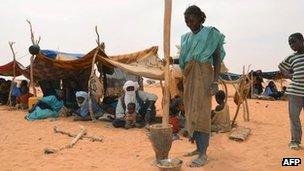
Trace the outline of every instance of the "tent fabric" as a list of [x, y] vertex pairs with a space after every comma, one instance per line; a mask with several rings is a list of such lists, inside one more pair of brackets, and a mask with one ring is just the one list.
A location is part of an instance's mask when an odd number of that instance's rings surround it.
[[[270, 79], [274, 80], [283, 79], [288, 79], [288, 77], [284, 75], [284, 74], [279, 71], [274, 71], [270, 72], [262, 72], [257, 75], [260, 76], [265, 79]], [[229, 73], [221, 73], [220, 76], [220, 78], [226, 81], [231, 81], [228, 76], [229, 74], [232, 80], [233, 81], [237, 80], [241, 77], [240, 76], [239, 74]]]
[[[0, 66], [0, 75], [5, 76], [13, 76], [14, 74], [14, 61], [12, 61], [4, 65]], [[25, 69], [19, 62], [16, 62], [15, 73], [16, 76], [18, 76], [22, 75], [22, 70]]]
[[[235, 81], [239, 79], [240, 77], [240, 75], [239, 74], [229, 73], [220, 73], [220, 75], [219, 75], [222, 80], [227, 81]], [[229, 77], [230, 75], [230, 79]]]
[[280, 79], [287, 79], [289, 78], [282, 73], [283, 72], [277, 71], [273, 71], [271, 72], [263, 72], [262, 71], [261, 76], [266, 79], [271, 79], [275, 80]]
[[121, 96], [124, 92], [122, 88], [126, 81], [130, 80], [138, 82], [140, 86], [143, 86], [143, 81], [142, 77], [127, 73], [122, 70], [118, 68], [115, 68], [113, 74], [106, 74], [107, 82], [106, 96]]
[[151, 48], [135, 53], [130, 54], [126, 55], [112, 56], [108, 58], [99, 58], [101, 59], [103, 63], [113, 65], [111, 66], [116, 67], [133, 74], [136, 75], [146, 77], [151, 79], [164, 80], [164, 73], [163, 66], [157, 55], [157, 53], [158, 47], [151, 47]]
[[[54, 58], [50, 57], [51, 55], [48, 57], [41, 53], [36, 56], [33, 63], [33, 67], [34, 79], [37, 81], [45, 79], [57, 79], [78, 78], [82, 78], [89, 77], [92, 62], [96, 49], [95, 48], [81, 58], [74, 60], [54, 60]], [[134, 75], [143, 76], [156, 79], [158, 78], [162, 78], [163, 71], [159, 60], [157, 56], [158, 47], [155, 46], [148, 49], [133, 53], [124, 55], [108, 56], [103, 52], [99, 51], [95, 62], [99, 62], [107, 66], [113, 67], [117, 67]], [[12, 76], [13, 64], [7, 64], [0, 67], [0, 74], [8, 76]], [[18, 63], [16, 70], [26, 77], [30, 79], [30, 66], [24, 67]], [[19, 73], [15, 75], [19, 76]]]

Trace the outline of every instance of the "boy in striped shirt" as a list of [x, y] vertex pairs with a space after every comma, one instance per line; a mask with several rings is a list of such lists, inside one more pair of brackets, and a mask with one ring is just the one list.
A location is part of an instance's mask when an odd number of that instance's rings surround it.
[[288, 94], [289, 112], [290, 123], [291, 129], [291, 142], [289, 143], [289, 147], [295, 150], [299, 150], [300, 148], [302, 133], [300, 117], [299, 117], [302, 109], [304, 106], [304, 41], [302, 33], [295, 33], [289, 36], [289, 44], [291, 48], [295, 53], [291, 55], [286, 58], [279, 64], [279, 68], [282, 72], [290, 77], [292, 82], [288, 87], [285, 94]]

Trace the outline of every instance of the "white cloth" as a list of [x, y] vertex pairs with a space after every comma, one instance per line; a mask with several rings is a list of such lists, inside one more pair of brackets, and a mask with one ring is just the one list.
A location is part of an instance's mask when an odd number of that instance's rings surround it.
[[[85, 104], [85, 100], [86, 101], [88, 97], [88, 93], [84, 91], [77, 91], [76, 94], [76, 100], [79, 107], [81, 107]], [[81, 97], [85, 99], [82, 103], [79, 102], [77, 98], [80, 97]]]
[[[137, 82], [129, 81], [128, 81], [124, 84], [123, 89], [125, 92], [124, 101], [126, 107], [128, 104], [129, 103], [135, 103], [136, 107], [135, 106], [137, 114], [138, 113], [141, 106], [139, 106], [139, 104], [136, 99], [136, 90], [138, 93], [139, 98], [143, 101], [149, 100], [152, 101], [156, 101], [158, 97], [154, 94], [141, 91], [138, 91], [139, 85]], [[119, 98], [118, 103], [116, 107], [116, 118], [123, 118], [125, 114], [127, 112], [127, 108], [126, 111], [123, 107], [122, 103], [121, 98]], [[126, 91], [127, 87], [129, 87], [132, 86], [134, 87], [134, 91]]]
[[[134, 82], [130, 80], [128, 81], [124, 84], [123, 89], [125, 91], [125, 95], [124, 99], [126, 106], [130, 103], [136, 103], [136, 91], [138, 90], [139, 86], [140, 85], [136, 82]], [[134, 90], [130, 91], [127, 91], [128, 86], [129, 87], [134, 87]], [[126, 112], [128, 112], [128, 109], [126, 109]]]

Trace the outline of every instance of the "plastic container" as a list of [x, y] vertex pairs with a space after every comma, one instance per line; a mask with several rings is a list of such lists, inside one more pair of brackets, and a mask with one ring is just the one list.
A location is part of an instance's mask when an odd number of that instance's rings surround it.
[[30, 97], [28, 100], [28, 108], [30, 109], [38, 102], [39, 98], [37, 97]]

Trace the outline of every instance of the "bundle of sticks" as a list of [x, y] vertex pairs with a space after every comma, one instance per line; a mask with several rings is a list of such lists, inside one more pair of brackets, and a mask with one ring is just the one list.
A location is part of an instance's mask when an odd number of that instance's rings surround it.
[[70, 137], [74, 137], [70, 143], [63, 146], [57, 149], [53, 148], [48, 148], [48, 147], [44, 149], [44, 153], [47, 154], [51, 154], [56, 153], [64, 149], [71, 148], [77, 143], [79, 139], [88, 139], [92, 141], [92, 142], [96, 141], [101, 142], [104, 140], [100, 137], [95, 136], [91, 136], [87, 135], [87, 131], [82, 125], [80, 131], [78, 134], [72, 133], [62, 130], [60, 130], [56, 125], [53, 130], [54, 130], [54, 133], [60, 133], [66, 135], [68, 135]]

